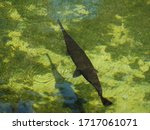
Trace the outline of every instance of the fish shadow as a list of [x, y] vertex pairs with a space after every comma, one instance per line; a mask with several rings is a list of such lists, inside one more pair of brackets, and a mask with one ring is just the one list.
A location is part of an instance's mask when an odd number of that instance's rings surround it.
[[79, 98], [79, 97], [75, 92], [73, 88], [74, 88], [73, 84], [70, 82], [66, 80], [65, 79], [58, 71], [55, 64], [52, 61], [49, 55], [47, 53], [47, 56], [50, 62], [51, 70], [52, 73], [55, 79], [55, 88], [58, 89], [59, 93], [58, 91], [57, 96], [59, 96], [63, 98], [59, 101], [62, 102], [63, 102], [63, 107], [66, 107], [70, 109], [72, 113], [84, 113], [85, 111], [83, 105], [86, 101], [82, 98]]

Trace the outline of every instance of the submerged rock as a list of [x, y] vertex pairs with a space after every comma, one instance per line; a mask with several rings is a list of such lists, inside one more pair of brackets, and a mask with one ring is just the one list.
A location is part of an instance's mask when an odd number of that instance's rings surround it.
[[4, 103], [0, 102], [0, 113], [12, 113], [13, 111], [12, 105], [9, 103]]
[[33, 102], [31, 101], [24, 101], [20, 100], [18, 104], [18, 108], [17, 112], [20, 113], [33, 113], [34, 112], [33, 107], [32, 108]]

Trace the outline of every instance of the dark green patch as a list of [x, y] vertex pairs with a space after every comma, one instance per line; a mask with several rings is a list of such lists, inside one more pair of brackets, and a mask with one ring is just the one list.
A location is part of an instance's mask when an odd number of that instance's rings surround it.
[[144, 97], [144, 101], [150, 101], [150, 93], [148, 92], [146, 92]]
[[123, 77], [127, 74], [125, 73], [118, 72], [114, 74], [114, 79], [119, 81], [123, 80]]

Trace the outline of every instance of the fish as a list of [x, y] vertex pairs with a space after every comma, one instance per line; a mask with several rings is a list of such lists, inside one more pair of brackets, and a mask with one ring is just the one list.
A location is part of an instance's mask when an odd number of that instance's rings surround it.
[[86, 54], [83, 50], [71, 36], [71, 35], [67, 33], [59, 19], [57, 21], [60, 27], [63, 34], [63, 36], [66, 46], [68, 55], [70, 56], [76, 67], [76, 70], [74, 72], [73, 77], [77, 77], [81, 75], [95, 88], [101, 100], [103, 105], [105, 106], [109, 106], [113, 103], [107, 99], [108, 98], [103, 97], [102, 88], [97, 74], [98, 72], [94, 67], [92, 63]]

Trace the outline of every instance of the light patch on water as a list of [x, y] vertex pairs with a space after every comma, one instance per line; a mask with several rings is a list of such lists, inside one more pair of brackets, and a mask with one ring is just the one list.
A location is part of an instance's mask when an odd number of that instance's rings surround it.
[[26, 9], [30, 12], [28, 13], [35, 14], [41, 16], [47, 16], [47, 9], [46, 9], [43, 7], [36, 7], [36, 6], [31, 4], [30, 6], [26, 7]]
[[21, 17], [17, 11], [18, 10], [10, 10], [13, 12], [10, 12], [10, 15], [12, 19], [17, 20], [22, 20]]
[[53, 0], [49, 2], [49, 9], [48, 7], [49, 12], [49, 16], [54, 18], [55, 20], [59, 19], [64, 20], [72, 20], [77, 21], [83, 19], [89, 19], [93, 18], [97, 16], [97, 10], [98, 12], [97, 7], [99, 6], [100, 2], [99, 0], [84, 0], [80, 1], [76, 0], [72, 1], [68, 0]]
[[150, 5], [150, 0], [147, 0], [147, 4]]

